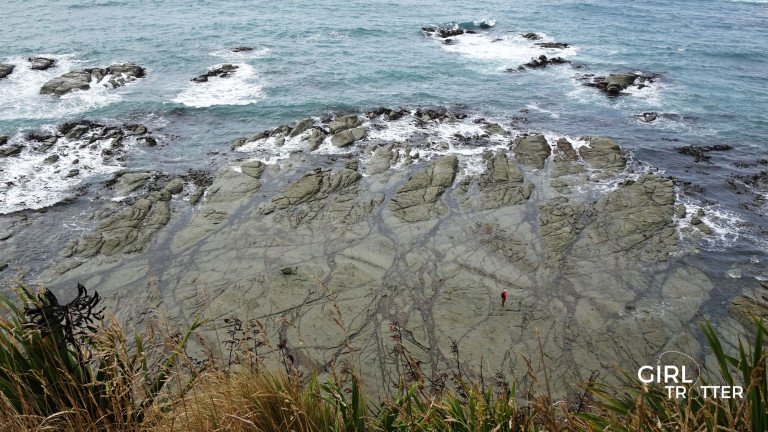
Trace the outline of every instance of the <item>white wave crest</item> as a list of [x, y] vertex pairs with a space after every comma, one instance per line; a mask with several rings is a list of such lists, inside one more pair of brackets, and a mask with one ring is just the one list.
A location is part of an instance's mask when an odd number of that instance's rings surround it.
[[[9, 144], [23, 143], [26, 147], [19, 155], [0, 159], [0, 215], [27, 209], [39, 209], [53, 205], [71, 196], [76, 187], [94, 177], [119, 171], [124, 166], [114, 158], [104, 158], [101, 151], [113, 149], [113, 139], [99, 139], [90, 144], [88, 134], [79, 140], [58, 139], [51, 149], [42, 153], [32, 149], [32, 143], [26, 141], [20, 133], [11, 139]], [[135, 138], [127, 137], [122, 140], [122, 145], [130, 147], [135, 144]], [[45, 160], [53, 155], [59, 156], [55, 162]], [[69, 175], [73, 169], [80, 171], [77, 175]]]
[[55, 55], [41, 54], [41, 56], [55, 59], [57, 63], [51, 68], [44, 71], [31, 69], [28, 60], [23, 57], [13, 57], [2, 61], [16, 66], [12, 74], [0, 81], [0, 120], [29, 119], [54, 119], [68, 117], [111, 104], [121, 99], [120, 93], [93, 82], [89, 91], [74, 91], [59, 98], [40, 94], [40, 89], [46, 82], [67, 72], [83, 68], [85, 61], [75, 59], [75, 55]]
[[[231, 76], [225, 78], [215, 77], [209, 78], [208, 82], [201, 83], [189, 82], [186, 88], [171, 101], [192, 107], [200, 108], [221, 105], [250, 105], [264, 98], [264, 85], [260, 76], [253, 66], [243, 63], [235, 63], [238, 68]], [[223, 65], [215, 65], [219, 67]]]

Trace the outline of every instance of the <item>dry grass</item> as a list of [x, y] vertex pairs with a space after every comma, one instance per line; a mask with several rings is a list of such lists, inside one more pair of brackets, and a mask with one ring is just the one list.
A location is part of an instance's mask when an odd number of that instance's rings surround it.
[[29, 311], [55, 301], [21, 289], [18, 302], [3, 301], [0, 316], [0, 431], [300, 431], [458, 431], [473, 432], [595, 430], [622, 431], [764, 431], [768, 429], [768, 376], [766, 372], [765, 323], [756, 319], [754, 332], [747, 341], [739, 341], [737, 353], [726, 353], [715, 331], [706, 323], [702, 329], [719, 364], [714, 383], [744, 386], [745, 399], [669, 399], [660, 386], [640, 386], [628, 376], [624, 387], [608, 387], [592, 380], [584, 384], [584, 393], [568, 401], [553, 401], [546, 373], [541, 384], [530, 366], [528, 379], [544, 390], [542, 394], [518, 394], [514, 385], [498, 375], [493, 383], [474, 383], [461, 370], [458, 347], [453, 351], [459, 369], [436, 380], [421, 372], [419, 363], [401, 342], [398, 325], [392, 324], [393, 358], [400, 372], [395, 393], [384, 401], [366, 401], [357, 375], [346, 366], [325, 381], [305, 377], [285, 363], [284, 370], [266, 370], [257, 350], [270, 345], [260, 324], [232, 320], [224, 350], [230, 349], [223, 361], [195, 362], [184, 353], [187, 342], [199, 323], [181, 333], [168, 335], [151, 326], [140, 336], [129, 338], [114, 320], [88, 329], [86, 338], [75, 339], [59, 315], [41, 314], [47, 318], [32, 325]]

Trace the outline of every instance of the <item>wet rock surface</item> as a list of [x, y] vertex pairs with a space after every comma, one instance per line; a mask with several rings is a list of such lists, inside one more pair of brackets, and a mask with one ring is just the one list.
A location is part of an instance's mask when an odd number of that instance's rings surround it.
[[567, 64], [571, 62], [560, 57], [553, 57], [549, 58], [544, 55], [542, 55], [537, 58], [533, 59], [529, 62], [524, 64], [523, 66], [530, 69], [539, 69], [544, 68], [551, 65], [556, 65]]
[[622, 170], [626, 165], [626, 160], [622, 154], [619, 146], [616, 142], [609, 138], [599, 137], [594, 138], [589, 138], [589, 145], [579, 148], [579, 154], [582, 159], [595, 168], [616, 172]]
[[479, 176], [475, 183], [469, 177], [462, 182], [457, 193], [463, 196], [459, 199], [465, 204], [473, 208], [485, 210], [501, 208], [507, 206], [521, 203], [530, 197], [534, 187], [532, 183], [525, 182], [523, 175], [515, 162], [509, 159], [504, 152], [499, 152], [494, 155], [489, 152], [484, 155], [487, 168], [485, 172]]
[[458, 168], [458, 158], [454, 156], [447, 156], [439, 159], [412, 177], [398, 190], [389, 205], [390, 210], [398, 217], [407, 222], [425, 221], [445, 212], [446, 208], [439, 200], [445, 191], [453, 184]]
[[676, 147], [675, 150], [680, 154], [690, 156], [694, 158], [694, 162], [703, 162], [710, 163], [711, 156], [707, 153], [714, 152], [720, 152], [732, 150], [732, 146], [722, 144], [724, 145], [702, 146], [692, 145], [680, 147]]
[[128, 83], [147, 76], [144, 68], [138, 65], [130, 63], [112, 65], [106, 68], [92, 68], [68, 72], [56, 78], [50, 80], [43, 85], [40, 90], [41, 94], [51, 94], [57, 96], [61, 96], [75, 90], [88, 90], [93, 81], [110, 88], [120, 87]]
[[[97, 287], [120, 317], [139, 326], [157, 307], [182, 320], [203, 313], [215, 322], [224, 318], [259, 319], [269, 339], [282, 341], [299, 369], [325, 371], [333, 361], [347, 358], [347, 343], [367, 384], [378, 390], [394, 366], [391, 328], [402, 329], [403, 340], [432, 380], [455, 365], [451, 346], [458, 345], [467, 374], [477, 374], [481, 359], [490, 370], [522, 378], [528, 369], [518, 354], [530, 354], [535, 372], [546, 367], [554, 387], [564, 388], [588, 378], [592, 370], [610, 373], [614, 365], [628, 370], [665, 350], [680, 348], [694, 356], [691, 334], [699, 308], [709, 297], [712, 284], [705, 274], [680, 258], [674, 182], [655, 173], [633, 174], [618, 144], [609, 138], [553, 139], [539, 134], [517, 135], [498, 123], [464, 120], [465, 136], [426, 135], [442, 125], [460, 121], [461, 112], [422, 109], [398, 118], [413, 123], [415, 138], [390, 139], [378, 132], [398, 110], [375, 112], [371, 115], [296, 122], [247, 137], [236, 150], [258, 156], [255, 142], [270, 150], [277, 137], [295, 149], [277, 164], [253, 160], [234, 162], [214, 174], [192, 206], [190, 180], [135, 171], [117, 176], [111, 188], [134, 197], [103, 213], [92, 231], [71, 243], [61, 266], [43, 275], [55, 287], [74, 281]], [[327, 130], [337, 120], [336, 134], [362, 127], [370, 133], [332, 156], [307, 149], [305, 137]], [[504, 288], [509, 294], [504, 308], [497, 297]], [[545, 366], [530, 353], [541, 353], [547, 358]]]
[[3, 79], [9, 76], [13, 71], [15, 67], [15, 65], [9, 64], [0, 64], [0, 79]]
[[240, 66], [229, 64], [224, 64], [222, 66], [210, 69], [205, 73], [198, 76], [192, 79], [191, 81], [197, 83], [204, 83], [208, 81], [211, 77], [225, 78], [230, 77]]
[[551, 147], [543, 135], [536, 134], [528, 136], [520, 137], [513, 142], [515, 154], [515, 158], [523, 164], [538, 169], [543, 168], [546, 161], [552, 153]]
[[605, 76], [595, 76], [591, 74], [586, 74], [579, 78], [583, 85], [597, 88], [609, 96], [617, 96], [625, 93], [623, 91], [631, 87], [641, 89], [661, 78], [658, 74], [645, 74], [633, 72], [632, 73], [616, 74], [612, 74]]
[[124, 253], [140, 252], [144, 249], [154, 234], [170, 221], [170, 207], [169, 202], [172, 196], [179, 193], [183, 190], [183, 182], [179, 179], [173, 179], [164, 188], [139, 199], [133, 204], [111, 215], [92, 232], [75, 241], [68, 246], [64, 254], [67, 257], [74, 257], [89, 258], [98, 254], [109, 255]]
[[55, 59], [48, 58], [42, 57], [30, 57], [26, 60], [30, 63], [30, 68], [33, 70], [45, 70], [49, 69], [55, 65]]

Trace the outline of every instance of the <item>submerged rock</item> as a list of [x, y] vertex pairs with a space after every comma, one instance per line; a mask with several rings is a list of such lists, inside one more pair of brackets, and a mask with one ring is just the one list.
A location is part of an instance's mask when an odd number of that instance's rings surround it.
[[690, 156], [694, 158], [694, 162], [703, 162], [710, 163], [711, 156], [706, 153], [712, 152], [719, 152], [732, 150], [733, 146], [721, 144], [720, 145], [706, 146], [688, 145], [690, 146], [676, 147], [675, 150], [680, 154]]
[[658, 113], [654, 112], [645, 112], [641, 114], [636, 116], [635, 117], [635, 118], [645, 123], [650, 123], [654, 121], [658, 118]]
[[254, 50], [254, 48], [249, 46], [235, 46], [237, 47], [230, 48], [230, 51], [237, 53], [248, 52], [250, 52]]
[[409, 222], [425, 221], [442, 214], [445, 210], [445, 205], [437, 202], [443, 194], [453, 183], [458, 169], [458, 158], [454, 156], [443, 156], [412, 177], [398, 190], [389, 204], [389, 209], [398, 217], [404, 221]]

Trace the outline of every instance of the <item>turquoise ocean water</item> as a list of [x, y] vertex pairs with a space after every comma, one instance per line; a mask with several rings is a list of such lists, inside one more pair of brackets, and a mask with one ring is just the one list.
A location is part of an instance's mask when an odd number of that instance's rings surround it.
[[[613, 137], [638, 160], [679, 179], [701, 187], [682, 191], [681, 199], [692, 208], [706, 207], [716, 232], [692, 259], [706, 260], [725, 292], [731, 282], [728, 272], [747, 263], [741, 276], [768, 277], [761, 264], [768, 256], [768, 241], [763, 241], [765, 204], [743, 205], [747, 198], [726, 186], [735, 175], [756, 176], [768, 168], [756, 162], [768, 157], [768, 1], [693, 0], [628, 2], [602, 0], [584, 1], [358, 1], [275, 2], [223, 1], [75, 1], [11, 0], [4, 2], [0, 49], [0, 62], [22, 65], [0, 84], [0, 134], [13, 136], [73, 119], [143, 122], [162, 133], [166, 141], [156, 150], [137, 149], [127, 156], [125, 169], [151, 168], [174, 172], [224, 162], [232, 139], [303, 117], [384, 106], [456, 106], [499, 121], [516, 119], [520, 128], [570, 136], [603, 135]], [[57, 100], [37, 94], [43, 82], [68, 70], [107, 65], [117, 62], [134, 62], [147, 67], [147, 78], [115, 90], [79, 92]], [[629, 71], [661, 73], [659, 82], [619, 98], [609, 98], [574, 79], [582, 73], [604, 74]], [[546, 38], [572, 45], [559, 54], [583, 68], [566, 65], [522, 72], [505, 72], [544, 52], [518, 34], [535, 31]], [[473, 28], [482, 21], [494, 26], [453, 46], [422, 34], [421, 26], [459, 24]], [[711, 163], [697, 163], [673, 150], [676, 146], [730, 144], [733, 151], [712, 153]], [[191, 83], [189, 79], [225, 62], [241, 66], [234, 77], [202, 86]], [[59, 66], [46, 72], [30, 71], [23, 63], [32, 54], [56, 57]], [[646, 125], [632, 117], [649, 110], [670, 115]], [[765, 194], [768, 186], [756, 181], [748, 185], [752, 193]], [[249, 53], [234, 53], [227, 49], [241, 44], [255, 48]], [[10, 158], [0, 162], [0, 172], [17, 169]]]

